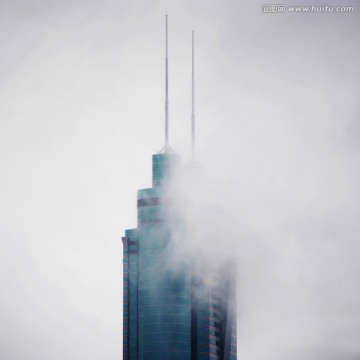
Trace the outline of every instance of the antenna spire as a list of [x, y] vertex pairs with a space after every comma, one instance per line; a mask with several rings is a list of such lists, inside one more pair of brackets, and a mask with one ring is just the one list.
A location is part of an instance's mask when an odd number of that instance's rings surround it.
[[165, 83], [165, 148], [165, 152], [167, 152], [169, 147], [169, 118], [169, 111], [168, 90], [168, 16], [167, 13], [165, 17], [166, 19], [166, 55], [165, 62], [166, 66]]
[[195, 156], [195, 82], [194, 61], [194, 31], [192, 31], [192, 102], [191, 123], [191, 157], [193, 163]]

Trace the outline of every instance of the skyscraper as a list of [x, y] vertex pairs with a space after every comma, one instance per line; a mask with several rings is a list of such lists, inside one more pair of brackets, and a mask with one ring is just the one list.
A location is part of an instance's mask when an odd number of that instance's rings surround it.
[[[152, 157], [152, 188], [138, 190], [137, 199], [137, 228], [126, 230], [123, 238], [123, 360], [193, 360], [211, 359], [236, 360], [235, 270], [232, 263], [228, 262], [214, 268], [212, 273], [214, 278], [211, 286], [202, 279], [201, 273], [193, 271], [193, 257], [183, 259], [174, 265], [173, 237], [174, 227], [174, 217], [169, 216], [176, 210], [167, 186], [172, 174], [181, 171], [180, 157], [171, 150], [168, 143], [168, 67], [167, 44], [167, 16], [166, 19], [166, 89], [165, 112], [165, 147]], [[192, 154], [194, 154], [194, 106], [192, 107]], [[194, 105], [194, 67], [192, 84], [193, 92], [192, 101]]]

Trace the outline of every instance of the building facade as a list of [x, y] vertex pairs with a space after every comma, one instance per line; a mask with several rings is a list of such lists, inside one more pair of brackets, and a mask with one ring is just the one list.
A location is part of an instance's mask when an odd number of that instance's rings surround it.
[[184, 259], [174, 268], [172, 240], [173, 223], [167, 215], [173, 211], [173, 204], [167, 190], [166, 184], [172, 172], [180, 167], [180, 156], [166, 151], [152, 156], [152, 188], [139, 190], [137, 200], [137, 228], [126, 230], [123, 239], [123, 360], [206, 360], [236, 360], [236, 301], [235, 266], [230, 260], [214, 271], [214, 280], [211, 286], [207, 285], [199, 274], [195, 275], [192, 271], [191, 260]]

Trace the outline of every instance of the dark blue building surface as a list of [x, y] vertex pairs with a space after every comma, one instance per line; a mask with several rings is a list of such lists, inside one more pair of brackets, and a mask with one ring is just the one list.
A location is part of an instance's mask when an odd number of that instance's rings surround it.
[[191, 264], [185, 260], [175, 268], [171, 242], [172, 223], [167, 215], [173, 210], [171, 200], [166, 192], [166, 184], [173, 170], [180, 166], [180, 156], [175, 154], [164, 153], [153, 155], [153, 188], [139, 190], [137, 203], [138, 211], [138, 228], [126, 230], [123, 239], [124, 270], [123, 293], [123, 360], [170, 360], [209, 359], [236, 360], [235, 270], [234, 266], [228, 264], [217, 271], [218, 281], [210, 289], [199, 277], [195, 278], [191, 271]]

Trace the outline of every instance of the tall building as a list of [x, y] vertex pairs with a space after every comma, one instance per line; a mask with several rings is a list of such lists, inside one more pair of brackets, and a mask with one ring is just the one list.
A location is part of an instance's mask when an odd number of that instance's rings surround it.
[[[162, 151], [152, 156], [152, 187], [137, 191], [137, 228], [126, 230], [123, 242], [123, 360], [203, 360], [207, 359], [236, 360], [236, 352], [235, 269], [233, 263], [227, 262], [212, 270], [213, 280], [211, 286], [203, 279], [201, 273], [193, 271], [193, 256], [174, 262], [173, 232], [176, 226], [181, 226], [181, 220], [177, 221], [172, 215], [176, 209], [166, 185], [174, 172], [181, 171], [180, 156], [172, 152], [168, 144], [168, 100], [167, 17], [166, 20], [166, 90], [165, 113], [165, 146]], [[194, 105], [192, 116], [192, 142], [194, 145]], [[194, 104], [194, 89], [192, 100]]]

